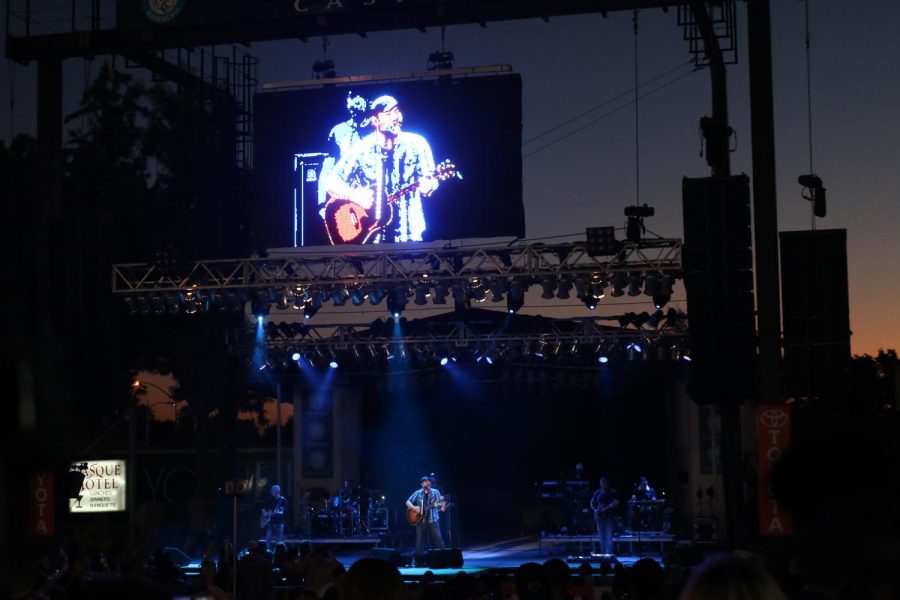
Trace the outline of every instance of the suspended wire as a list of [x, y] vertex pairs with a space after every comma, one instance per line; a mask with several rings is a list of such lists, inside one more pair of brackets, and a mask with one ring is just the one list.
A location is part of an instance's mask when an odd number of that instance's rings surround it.
[[638, 23], [639, 10], [634, 10], [633, 15], [633, 26], [634, 38], [633, 42], [634, 48], [634, 96], [635, 130], [635, 186], [636, 192], [635, 201], [635, 205], [640, 205], [640, 163], [639, 140], [639, 90], [638, 79], [639, 75], [638, 60]]
[[[805, 0], [804, 4], [805, 12], [805, 50], [806, 72], [808, 127], [809, 159], [809, 173], [813, 175], [813, 134], [811, 102], [811, 74], [809, 8], [809, 0]], [[811, 229], [815, 231], [816, 225], [814, 203], [810, 203]]]
[[[584, 117], [613, 103], [632, 94], [634, 90], [629, 89], [607, 100], [602, 103], [587, 110], [561, 123], [531, 137], [523, 142], [523, 146], [535, 141], [568, 125], [579, 120]], [[675, 72], [693, 64], [693, 60], [688, 60], [640, 84], [640, 87], [644, 87]]]
[[[523, 158], [528, 158], [541, 151], [575, 134], [620, 111], [630, 107], [632, 103], [628, 103], [611, 110], [605, 113], [577, 128], [523, 155]], [[700, 69], [694, 68], [693, 69], [655, 88], [654, 88], [639, 96], [640, 99], [644, 99], [653, 94], [681, 80]]]
[[9, 98], [9, 139], [11, 143], [15, 136], [14, 120], [15, 108], [15, 95], [16, 63], [12, 60], [7, 60], [10, 97]]

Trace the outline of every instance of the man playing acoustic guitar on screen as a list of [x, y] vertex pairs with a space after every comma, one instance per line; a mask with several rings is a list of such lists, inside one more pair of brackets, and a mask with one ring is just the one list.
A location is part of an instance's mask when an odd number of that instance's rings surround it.
[[395, 98], [385, 95], [375, 99], [370, 103], [369, 122], [375, 130], [364, 137], [346, 152], [327, 176], [325, 186], [329, 197], [325, 209], [325, 225], [331, 244], [422, 241], [426, 225], [422, 202], [437, 189], [439, 181], [456, 175], [455, 166], [445, 162], [436, 167], [431, 148], [423, 136], [402, 131], [403, 117]]

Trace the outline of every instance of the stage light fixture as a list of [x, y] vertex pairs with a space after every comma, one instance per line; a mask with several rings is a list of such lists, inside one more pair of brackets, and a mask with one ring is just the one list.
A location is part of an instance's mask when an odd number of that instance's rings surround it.
[[507, 310], [509, 314], [515, 314], [521, 309], [524, 304], [524, 291], [522, 283], [517, 278], [510, 283], [510, 287], [507, 296]]
[[454, 300], [458, 307], [466, 304], [468, 300], [467, 296], [466, 291], [462, 283], [458, 283], [453, 285], [451, 289]]
[[647, 272], [644, 279], [644, 294], [651, 297], [659, 293], [661, 288], [661, 281], [658, 273], [651, 272]]
[[347, 300], [350, 296], [349, 292], [346, 288], [338, 287], [333, 290], [332, 294], [332, 298], [333, 306], [337, 307], [344, 306]]
[[449, 291], [446, 282], [438, 282], [435, 284], [434, 291], [432, 297], [432, 302], [435, 304], [446, 304], [446, 298]]
[[252, 313], [258, 317], [262, 316], [264, 317], [269, 314], [270, 308], [268, 297], [265, 291], [261, 290], [257, 290], [254, 294], [251, 303], [251, 307]]
[[276, 324], [275, 322], [270, 320], [265, 326], [265, 334], [268, 338], [273, 340], [276, 339], [282, 335], [282, 330], [280, 325], [285, 325], [284, 323], [280, 324]]
[[609, 358], [605, 355], [601, 355], [597, 358], [597, 362], [601, 364], [606, 364], [609, 362]]
[[127, 310], [127, 314], [130, 316], [134, 316], [138, 314], [138, 310], [135, 299], [127, 296], [124, 300], [125, 305]]
[[798, 183], [805, 188], [802, 193], [802, 197], [807, 200], [813, 202], [813, 212], [816, 217], [825, 217], [827, 213], [826, 194], [826, 188], [824, 188], [821, 178], [814, 174], [809, 174], [798, 177]]
[[398, 287], [393, 290], [387, 299], [387, 308], [390, 313], [395, 319], [399, 319], [405, 309], [407, 302], [407, 298], [406, 291], [403, 289]]
[[654, 305], [657, 309], [661, 309], [667, 305], [671, 298], [671, 295], [661, 292], [653, 295], [653, 301]]
[[550, 299], [554, 298], [557, 287], [557, 283], [556, 278], [551, 276], [547, 276], [542, 279], [541, 283], [543, 290], [540, 298], [546, 299]]
[[592, 279], [590, 290], [591, 294], [597, 299], [601, 299], [605, 297], [605, 291], [607, 284], [603, 279], [598, 276], [593, 278]]
[[448, 364], [449, 360], [449, 358], [445, 356], [443, 358], [442, 356], [439, 362], [441, 366], [445, 366]]
[[641, 294], [641, 275], [637, 273], [631, 273], [628, 278], [628, 289], [627, 294], [632, 297], [635, 297]]
[[570, 292], [573, 288], [573, 284], [570, 278], [566, 277], [562, 277], [559, 282], [558, 289], [556, 295], [557, 298], [566, 300], [570, 298]]
[[586, 248], [589, 256], [610, 256], [616, 254], [619, 249], [619, 243], [615, 238], [615, 228], [611, 226], [605, 227], [594, 227], [586, 229]]
[[630, 324], [634, 323], [635, 312], [628, 312], [618, 317], [619, 326], [622, 328], [627, 328]]
[[505, 280], [499, 279], [495, 279], [490, 283], [491, 299], [492, 302], [502, 302], [504, 298], [504, 288]]
[[374, 306], [378, 305], [383, 300], [386, 295], [386, 291], [381, 287], [375, 286], [369, 291], [368, 296], [370, 304]]
[[588, 309], [592, 311], [596, 309], [597, 305], [597, 298], [592, 295], [587, 295], [582, 298], [583, 302]]
[[430, 296], [429, 287], [426, 283], [420, 282], [415, 288], [415, 294], [414, 303], [417, 305], [426, 305], [428, 301], [428, 297]]
[[629, 206], [624, 209], [624, 214], [627, 218], [626, 229], [626, 238], [633, 243], [637, 243], [641, 241], [645, 228], [643, 218], [653, 216], [655, 211], [653, 207], [644, 204], [640, 206]]
[[321, 307], [321, 297], [318, 293], [314, 293], [305, 303], [303, 308], [304, 318], [307, 319], [314, 317]]
[[351, 301], [354, 306], [360, 306], [366, 301], [367, 295], [362, 289], [358, 287], [353, 287], [349, 292]]
[[293, 351], [291, 354], [291, 360], [296, 361], [294, 362], [299, 362], [302, 357], [301, 353], [297, 351]]
[[138, 312], [142, 315], [146, 315], [149, 314], [151, 309], [149, 299], [145, 296], [138, 296], [136, 299], [136, 304]]
[[332, 369], [336, 369], [339, 367], [339, 363], [335, 360], [337, 359], [332, 359], [329, 363], [329, 367]]
[[611, 296], [616, 297], [620, 297], [624, 295], [624, 289], [627, 284], [627, 280], [625, 274], [620, 272], [612, 274], [611, 283], [613, 287], [611, 294]]

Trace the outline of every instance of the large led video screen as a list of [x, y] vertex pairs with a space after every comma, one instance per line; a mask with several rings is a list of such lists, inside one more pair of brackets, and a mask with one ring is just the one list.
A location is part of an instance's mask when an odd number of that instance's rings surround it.
[[474, 77], [336, 85], [261, 93], [255, 97], [254, 163], [258, 195], [254, 228], [260, 244], [269, 247], [397, 243], [524, 235], [521, 158], [521, 79], [515, 74]]

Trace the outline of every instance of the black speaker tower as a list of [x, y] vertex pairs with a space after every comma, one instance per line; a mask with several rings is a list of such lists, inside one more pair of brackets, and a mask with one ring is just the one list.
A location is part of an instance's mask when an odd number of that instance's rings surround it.
[[684, 244], [682, 254], [687, 297], [689, 330], [692, 364], [688, 392], [698, 404], [713, 404], [725, 402], [741, 402], [753, 393], [756, 359], [756, 344], [752, 260], [749, 178], [745, 175], [720, 178], [684, 178], [683, 185]]
[[848, 391], [850, 351], [849, 301], [846, 238], [846, 229], [831, 230], [780, 232], [782, 284], [784, 368], [785, 395], [806, 400], [840, 400]]

